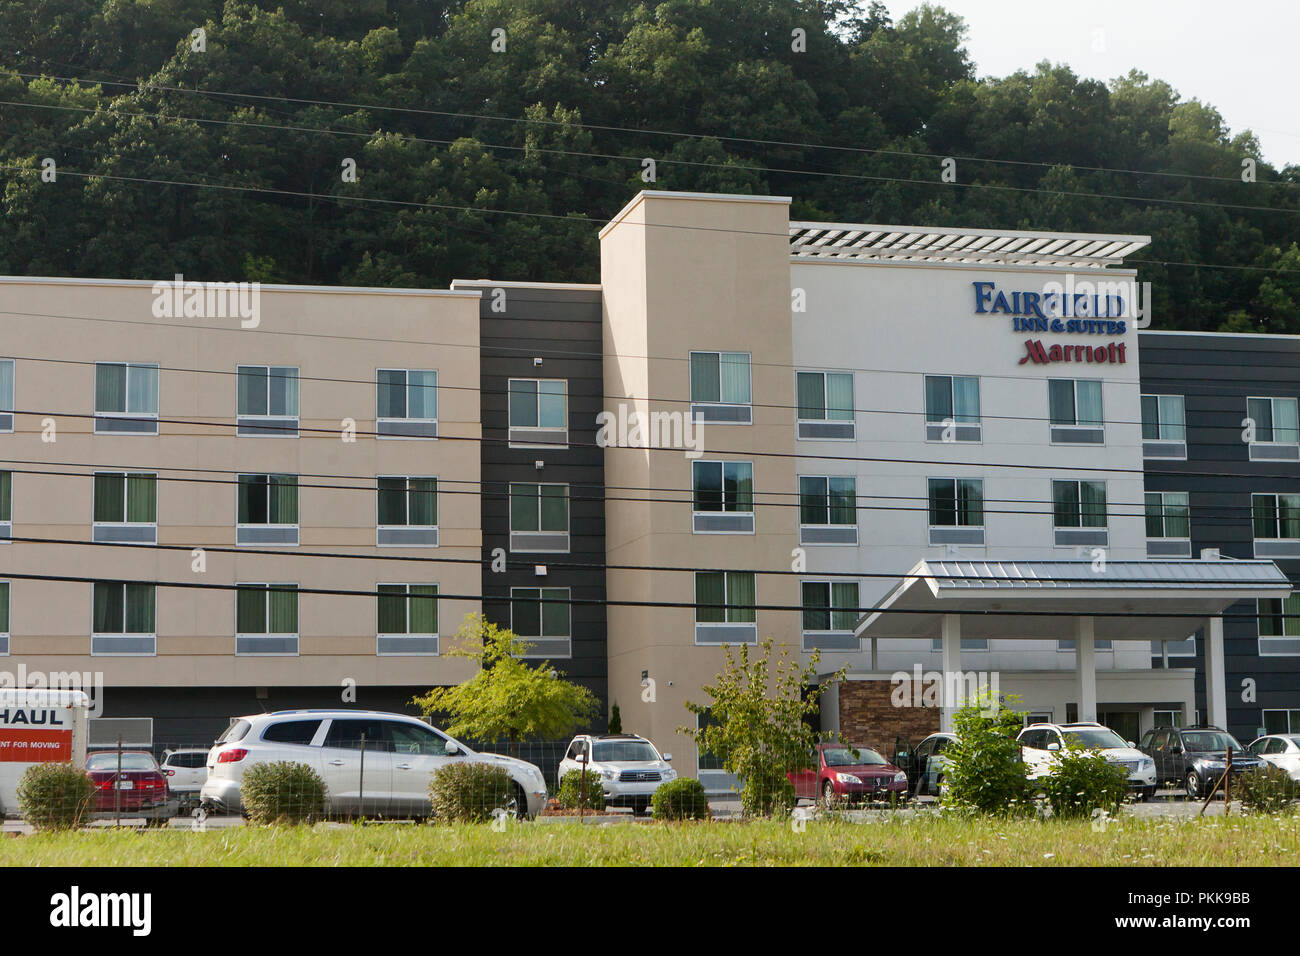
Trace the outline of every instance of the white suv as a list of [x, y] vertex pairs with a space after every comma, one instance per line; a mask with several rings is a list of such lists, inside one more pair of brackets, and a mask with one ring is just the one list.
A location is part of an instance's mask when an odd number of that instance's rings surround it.
[[634, 734], [608, 734], [604, 735], [580, 735], [574, 738], [558, 768], [558, 775], [561, 780], [568, 771], [583, 769], [585, 756], [587, 770], [600, 773], [606, 806], [630, 806], [636, 814], [643, 814], [649, 809], [654, 791], [663, 783], [676, 778], [676, 772], [669, 764], [671, 754], [661, 755], [649, 740]]
[[1038, 723], [1027, 726], [1017, 737], [1031, 779], [1050, 774], [1060, 757], [1061, 752], [1067, 749], [1081, 749], [1103, 755], [1109, 762], [1123, 766], [1128, 773], [1130, 790], [1139, 793], [1143, 800], [1149, 800], [1155, 793], [1157, 784], [1155, 764], [1153, 760], [1104, 725], [1094, 722], [1077, 722], [1064, 724]]
[[200, 791], [208, 776], [207, 759], [208, 750], [197, 748], [166, 749], [160, 769], [167, 778], [169, 791], [179, 799], [181, 813], [199, 804]]
[[498, 755], [478, 753], [419, 719], [399, 714], [353, 710], [298, 710], [237, 717], [207, 755], [207, 777], [200, 794], [203, 807], [218, 812], [237, 812], [241, 809], [240, 786], [244, 772], [252, 765], [280, 761], [301, 762], [319, 772], [327, 787], [327, 807], [329, 814], [424, 818], [432, 814], [428, 791], [431, 775], [442, 767], [459, 762], [493, 763], [505, 768], [516, 786], [511, 808], [521, 816], [534, 816], [546, 805], [547, 791], [541, 770], [525, 761]]

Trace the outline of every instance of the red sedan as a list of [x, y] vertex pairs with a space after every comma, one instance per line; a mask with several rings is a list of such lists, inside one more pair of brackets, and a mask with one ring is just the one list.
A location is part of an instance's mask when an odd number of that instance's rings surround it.
[[906, 798], [908, 791], [907, 775], [872, 749], [841, 744], [822, 744], [817, 746], [815, 753], [816, 769], [809, 769], [788, 774], [797, 797], [815, 801], [820, 799], [828, 803], [839, 801], [853, 802], [874, 799]]
[[153, 823], [163, 823], [176, 814], [178, 802], [169, 792], [167, 780], [151, 753], [145, 751], [95, 751], [87, 756], [86, 771], [96, 788], [91, 806], [92, 814], [99, 818], [111, 817], [119, 814], [123, 817], [137, 818], [142, 817]]

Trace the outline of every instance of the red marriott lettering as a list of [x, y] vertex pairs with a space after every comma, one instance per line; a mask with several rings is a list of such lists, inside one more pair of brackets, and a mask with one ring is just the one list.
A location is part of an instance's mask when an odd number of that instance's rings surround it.
[[1037, 364], [1046, 364], [1062, 362], [1089, 363], [1109, 363], [1122, 364], [1126, 363], [1126, 344], [1113, 342], [1103, 346], [1073, 345], [1054, 344], [1046, 349], [1040, 340], [1025, 340], [1026, 354], [1021, 357], [1018, 364], [1029, 362]]

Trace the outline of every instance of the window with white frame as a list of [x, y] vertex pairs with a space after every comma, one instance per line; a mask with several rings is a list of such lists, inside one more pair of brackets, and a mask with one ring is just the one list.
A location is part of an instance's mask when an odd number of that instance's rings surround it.
[[715, 571], [695, 572], [695, 635], [697, 644], [757, 643], [755, 575], [751, 572]]
[[1106, 482], [1089, 480], [1067, 480], [1052, 481], [1053, 518], [1055, 533], [1055, 543], [1059, 546], [1094, 544], [1105, 544], [1107, 540], [1107, 505]]
[[240, 365], [237, 369], [237, 432], [238, 436], [271, 437], [298, 437], [299, 419], [299, 371], [297, 367], [280, 366]]
[[97, 362], [95, 366], [95, 433], [128, 434], [158, 434], [158, 395], [159, 365], [147, 363]]
[[1298, 422], [1298, 400], [1293, 397], [1252, 397], [1247, 399], [1247, 415], [1253, 425], [1254, 435], [1254, 442], [1268, 444], [1300, 444], [1300, 422]]
[[523, 657], [562, 658], [571, 657], [571, 605], [570, 588], [511, 588], [511, 630], [525, 642], [527, 647]]
[[1102, 384], [1101, 380], [1081, 379], [1049, 379], [1049, 413], [1051, 441], [1055, 443], [1080, 444], [1101, 444], [1104, 440], [1104, 419], [1102, 399]]
[[237, 544], [244, 545], [266, 544], [297, 545], [299, 541], [299, 516], [298, 479], [296, 475], [274, 474], [239, 474], [237, 481]]
[[1258, 629], [1258, 647], [1260, 656], [1291, 656], [1300, 655], [1300, 594], [1293, 594], [1283, 599], [1257, 599]]
[[1144, 458], [1185, 459], [1187, 454], [1185, 418], [1185, 400], [1183, 395], [1141, 395], [1141, 419]]
[[437, 584], [378, 584], [377, 655], [437, 655], [439, 639], [437, 604]]
[[824, 581], [805, 581], [801, 583], [801, 594], [803, 645], [804, 650], [858, 650], [859, 642], [853, 632], [859, 616], [859, 585], [857, 581], [828, 580]]
[[748, 461], [713, 461], [697, 460], [692, 462], [693, 511], [693, 532], [698, 533], [752, 533], [754, 529], [753, 464]]
[[1300, 733], [1300, 709], [1262, 709], [1261, 713], [1265, 735], [1280, 734], [1293, 734]]
[[12, 535], [12, 471], [0, 471], [0, 540], [10, 539]]
[[1154, 727], [1158, 728], [1167, 727], [1181, 728], [1183, 725], [1183, 713], [1181, 709], [1166, 710], [1157, 708], [1154, 712]]
[[510, 379], [508, 385], [508, 439], [512, 446], [527, 447], [568, 446], [567, 379]]
[[299, 648], [299, 626], [298, 583], [238, 583], [236, 587], [236, 655], [297, 655]]
[[510, 541], [511, 551], [534, 552], [569, 552], [569, 524], [568, 485], [555, 483], [524, 483], [514, 482], [509, 485]]
[[852, 476], [799, 476], [800, 544], [843, 544], [856, 545], [858, 541], [857, 520], [856, 477]]
[[1258, 555], [1258, 542], [1278, 540], [1289, 541], [1300, 540], [1300, 494], [1252, 494], [1252, 511], [1253, 535], [1257, 543]]
[[982, 479], [966, 478], [928, 478], [927, 485], [929, 524], [929, 543], [933, 545], [963, 544], [984, 545], [984, 488]]
[[1148, 555], [1154, 557], [1191, 557], [1189, 493], [1185, 492], [1146, 492], [1144, 496], [1145, 524]]
[[963, 441], [980, 441], [982, 433], [979, 377], [971, 376], [925, 375], [924, 380], [926, 437], [928, 441], [958, 442]]
[[392, 438], [432, 438], [437, 436], [437, 372], [433, 370], [399, 369], [378, 369], [377, 374], [377, 436]]
[[10, 581], [0, 581], [0, 656], [7, 656], [10, 652]]
[[750, 424], [752, 420], [750, 354], [745, 352], [693, 351], [690, 354], [690, 379], [691, 413], [694, 418], [713, 424]]
[[155, 622], [156, 590], [153, 584], [127, 582], [100, 581], [93, 584], [91, 655], [154, 655], [156, 651], [156, 627]]
[[136, 472], [95, 472], [93, 479], [93, 539], [98, 542], [157, 543], [157, 477], [154, 473]]
[[846, 440], [855, 438], [855, 420], [853, 374], [844, 372], [798, 371], [796, 375], [797, 399], [797, 437], [801, 439]]
[[0, 433], [11, 433], [14, 429], [14, 414], [15, 408], [14, 387], [15, 361], [11, 359], [0, 359]]
[[382, 476], [377, 479], [378, 488], [377, 505], [378, 544], [393, 546], [437, 546], [438, 540], [437, 478], [432, 477]]

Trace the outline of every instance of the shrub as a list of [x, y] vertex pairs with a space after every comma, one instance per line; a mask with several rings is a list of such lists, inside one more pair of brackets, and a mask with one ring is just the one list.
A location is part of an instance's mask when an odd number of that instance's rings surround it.
[[17, 788], [17, 802], [20, 815], [37, 830], [63, 830], [77, 827], [88, 809], [95, 790], [94, 785], [85, 771], [69, 762], [59, 763], [34, 764], [23, 773]]
[[1244, 807], [1254, 812], [1270, 814], [1290, 810], [1293, 802], [1300, 794], [1300, 786], [1282, 769], [1271, 764], [1251, 773], [1245, 773], [1233, 781], [1233, 790], [1238, 795]]
[[943, 752], [947, 761], [944, 771], [945, 791], [941, 798], [944, 805], [960, 812], [1008, 817], [1028, 815], [1034, 812], [1033, 789], [1015, 737], [1023, 725], [1024, 713], [1007, 709], [984, 694], [956, 709], [952, 720], [956, 738]]
[[560, 782], [557, 797], [561, 807], [567, 809], [574, 809], [603, 810], [605, 806], [605, 801], [600, 773], [593, 770], [586, 771], [586, 781], [585, 802], [581, 799], [583, 794], [581, 790], [583, 771], [575, 769], [565, 773]]
[[755, 773], [743, 780], [744, 786], [741, 795], [741, 810], [744, 817], [786, 816], [794, 807], [796, 803], [795, 791], [787, 776], [778, 767], [762, 773]]
[[1089, 818], [1099, 809], [1114, 815], [1125, 798], [1128, 790], [1128, 773], [1123, 766], [1109, 762], [1102, 754], [1080, 750], [1068, 750], [1061, 753], [1059, 760], [1049, 774], [1039, 779], [1054, 816], [1061, 818]]
[[684, 777], [680, 777], [663, 783], [654, 792], [652, 799], [653, 812], [657, 820], [709, 819], [709, 807], [704, 787], [698, 779]]
[[283, 823], [296, 824], [311, 821], [325, 816], [326, 800], [326, 786], [319, 774], [309, 765], [297, 762], [282, 761], [254, 764], [244, 772], [241, 785], [241, 800], [244, 811], [252, 823], [263, 825]]
[[[504, 808], [514, 797], [517, 788], [504, 767], [491, 763], [458, 762], [440, 768], [432, 776], [429, 786], [429, 794], [434, 816], [441, 822], [483, 822], [491, 819], [493, 809]], [[517, 811], [522, 815], [527, 808], [518, 806]]]
[[620, 709], [618, 703], [612, 705], [608, 726], [608, 733], [613, 734], [617, 734], [622, 733], [622, 726]]

